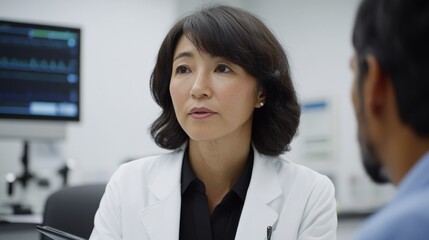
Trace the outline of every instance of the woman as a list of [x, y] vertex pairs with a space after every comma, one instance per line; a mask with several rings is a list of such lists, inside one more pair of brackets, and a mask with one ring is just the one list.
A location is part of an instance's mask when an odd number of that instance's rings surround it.
[[151, 133], [157, 144], [163, 148], [174, 150], [170, 153], [142, 159], [125, 164], [118, 169], [109, 182], [95, 218], [95, 225], [91, 239], [157, 239], [161, 240], [178, 239], [243, 239], [336, 239], [336, 206], [333, 186], [329, 179], [309, 169], [290, 162], [278, 156], [287, 150], [299, 123], [300, 110], [290, 76], [287, 58], [280, 44], [266, 26], [253, 15], [240, 9], [224, 6], [213, 6], [194, 13], [178, 21], [168, 33], [159, 50], [157, 62], [151, 77], [151, 88], [155, 101], [162, 107], [162, 112], [151, 128]]

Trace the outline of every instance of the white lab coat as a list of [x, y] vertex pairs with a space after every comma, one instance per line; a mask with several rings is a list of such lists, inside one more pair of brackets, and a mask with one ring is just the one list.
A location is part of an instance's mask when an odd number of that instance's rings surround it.
[[[293, 163], [278, 157], [271, 157], [259, 154], [255, 148], [254, 163], [251, 179], [236, 234], [236, 240], [260, 240], [267, 239], [267, 227], [272, 226], [272, 240], [335, 240], [337, 223], [336, 210], [336, 204], [333, 184], [328, 178], [308, 168]], [[94, 220], [95, 227], [90, 238], [92, 240], [173, 240], [178, 239], [180, 222], [181, 196], [181, 169], [184, 150], [180, 150], [172, 153], [139, 159], [122, 165], [112, 176], [107, 186]]]

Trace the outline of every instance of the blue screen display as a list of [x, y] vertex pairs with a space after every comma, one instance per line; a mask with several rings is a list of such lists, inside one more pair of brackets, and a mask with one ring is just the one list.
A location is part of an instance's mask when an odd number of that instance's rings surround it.
[[54, 26], [0, 20], [0, 118], [44, 119], [78, 121], [80, 117], [80, 55], [81, 31], [77, 28]]

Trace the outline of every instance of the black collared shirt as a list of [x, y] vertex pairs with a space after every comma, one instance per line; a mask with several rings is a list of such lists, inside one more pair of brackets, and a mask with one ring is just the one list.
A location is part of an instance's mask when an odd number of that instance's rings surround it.
[[182, 199], [181, 206], [180, 229], [180, 240], [233, 240], [235, 236], [251, 177], [253, 165], [253, 149], [251, 148], [245, 168], [237, 181], [229, 192], [224, 197], [220, 203], [216, 206], [211, 215], [210, 215], [204, 183], [196, 177], [190, 165], [187, 150], [184, 155], [182, 168], [181, 185]]

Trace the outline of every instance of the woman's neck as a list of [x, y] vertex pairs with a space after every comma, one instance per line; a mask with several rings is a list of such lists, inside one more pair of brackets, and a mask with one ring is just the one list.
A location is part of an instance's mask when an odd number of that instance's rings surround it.
[[214, 208], [223, 198], [229, 191], [237, 180], [245, 167], [250, 149], [250, 142], [239, 146], [235, 144], [221, 142], [211, 141], [198, 142], [190, 140], [189, 145], [189, 157], [190, 163], [196, 175], [205, 185], [206, 189], [206, 193], [209, 203], [210, 213]]

